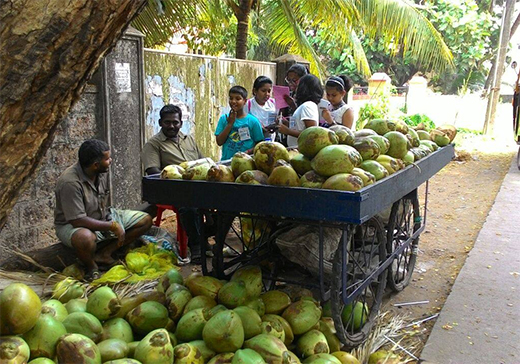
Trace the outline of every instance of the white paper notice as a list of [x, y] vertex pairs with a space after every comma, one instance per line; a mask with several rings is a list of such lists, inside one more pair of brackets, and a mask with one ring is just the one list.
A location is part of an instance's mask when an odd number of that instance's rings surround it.
[[119, 93], [131, 92], [131, 86], [130, 63], [115, 63], [115, 72], [116, 92]]

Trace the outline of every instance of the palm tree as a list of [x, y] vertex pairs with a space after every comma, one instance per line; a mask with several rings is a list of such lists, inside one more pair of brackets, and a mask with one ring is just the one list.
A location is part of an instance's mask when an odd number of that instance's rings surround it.
[[[328, 36], [324, 39], [334, 39], [342, 49], [351, 49], [358, 68], [364, 75], [369, 75], [370, 71], [366, 57], [359, 40], [360, 36], [380, 38], [397, 53], [406, 54], [413, 58], [425, 70], [435, 70], [440, 72], [452, 65], [452, 55], [439, 33], [411, 1], [405, 0], [214, 0], [210, 1], [192, 0], [162, 0], [166, 9], [164, 16], [158, 17], [156, 8], [150, 4], [134, 22], [134, 26], [147, 35], [145, 42], [148, 47], [166, 43], [172, 34], [190, 23], [192, 29], [203, 28], [221, 35], [222, 27], [229, 27], [232, 23], [229, 17], [231, 11], [236, 20], [236, 58], [245, 59], [247, 54], [247, 39], [251, 21], [251, 14], [255, 14], [255, 19], [265, 31], [271, 45], [282, 52], [298, 54], [311, 61], [311, 71], [321, 74], [322, 69], [319, 57], [309, 42], [308, 36], [319, 30]], [[190, 3], [190, 11], [183, 5]]]

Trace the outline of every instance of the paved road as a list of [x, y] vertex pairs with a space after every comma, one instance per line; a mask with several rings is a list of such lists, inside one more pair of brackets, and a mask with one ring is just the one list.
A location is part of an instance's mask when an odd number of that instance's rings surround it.
[[520, 172], [517, 168], [515, 158], [502, 184], [494, 204], [462, 269], [459, 274], [422, 353], [421, 358], [428, 362], [440, 364], [520, 364], [520, 233]]

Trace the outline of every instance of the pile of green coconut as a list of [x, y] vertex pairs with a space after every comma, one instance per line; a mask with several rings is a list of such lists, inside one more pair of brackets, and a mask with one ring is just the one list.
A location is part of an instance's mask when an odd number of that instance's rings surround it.
[[[0, 364], [49, 364], [54, 363], [73, 364], [130, 364], [265, 363], [308, 363], [351, 364], [360, 362], [349, 353], [341, 350], [341, 344], [335, 333], [334, 324], [327, 309], [312, 297], [312, 292], [304, 289], [286, 291], [278, 290], [262, 292], [262, 275], [259, 266], [247, 266], [236, 271], [229, 282], [195, 273], [184, 279], [176, 269], [172, 269], [159, 280], [155, 289], [121, 298], [108, 286], [98, 287], [86, 296], [83, 286], [69, 277], [55, 285], [52, 298], [42, 303], [40, 298], [27, 284], [15, 283], [7, 286], [0, 295]], [[356, 317], [352, 308], [347, 306], [344, 320], [349, 320], [348, 324], [360, 326], [362, 318]], [[369, 363], [378, 363], [377, 355], [373, 355]], [[396, 363], [396, 358], [386, 363]]]
[[252, 155], [241, 152], [236, 153], [231, 160], [230, 166], [215, 163], [207, 158], [191, 165], [187, 162], [180, 165], [170, 165], [165, 167], [160, 176], [164, 179], [203, 180], [214, 182], [232, 182], [244, 184], [281, 186], [350, 191], [357, 191], [391, 175], [411, 164], [416, 162], [452, 142], [457, 133], [457, 129], [450, 125], [445, 125], [429, 131], [412, 129], [403, 122], [381, 119], [369, 120], [364, 129], [354, 132], [345, 126], [335, 125], [330, 128], [310, 127], [304, 130], [298, 138], [298, 148], [288, 150], [281, 143], [264, 141], [257, 144]]

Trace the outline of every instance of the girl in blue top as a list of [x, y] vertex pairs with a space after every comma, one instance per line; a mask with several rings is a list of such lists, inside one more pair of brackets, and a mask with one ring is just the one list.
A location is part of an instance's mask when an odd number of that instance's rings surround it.
[[244, 107], [247, 100], [247, 90], [241, 86], [233, 86], [229, 91], [229, 105], [231, 109], [228, 115], [224, 114], [220, 117], [215, 133], [217, 145], [222, 146], [222, 155], [221, 160], [231, 159], [236, 152], [247, 152], [254, 148], [255, 144], [264, 140], [264, 137], [260, 121], [254, 116], [245, 112]]

